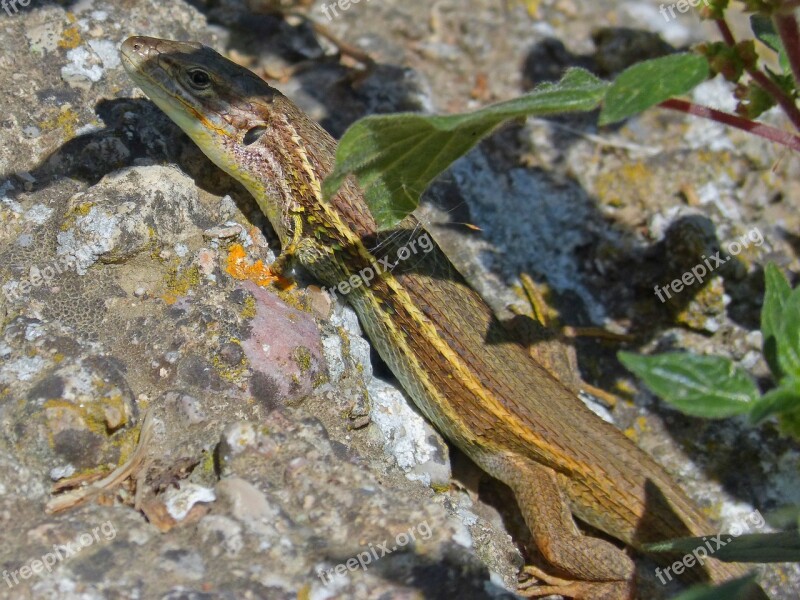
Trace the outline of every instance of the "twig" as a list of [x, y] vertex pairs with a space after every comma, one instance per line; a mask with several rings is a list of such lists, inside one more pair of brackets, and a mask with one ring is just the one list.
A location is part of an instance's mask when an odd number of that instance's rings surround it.
[[702, 117], [736, 128], [743, 130], [800, 152], [800, 136], [754, 121], [728, 113], [683, 100], [675, 99], [670, 99], [663, 102], [658, 106]]
[[85, 487], [76, 489], [53, 498], [46, 505], [45, 512], [51, 514], [75, 507], [104, 492], [111, 490], [120, 484], [136, 471], [143, 461], [149, 449], [153, 431], [152, 422], [152, 410], [145, 415], [142, 424], [136, 449], [128, 461], [118, 467], [103, 479]]

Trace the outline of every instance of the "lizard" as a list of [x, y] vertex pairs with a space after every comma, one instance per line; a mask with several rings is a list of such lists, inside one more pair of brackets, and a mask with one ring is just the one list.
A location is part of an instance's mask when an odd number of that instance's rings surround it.
[[[511, 488], [532, 538], [549, 568], [525, 567], [537, 584], [522, 583], [519, 593], [531, 597], [555, 594], [585, 600], [628, 600], [635, 597], [635, 565], [626, 551], [608, 540], [583, 533], [576, 524], [576, 518], [635, 550], [652, 541], [710, 534], [714, 526], [656, 461], [609, 423], [593, 413], [553, 369], [535, 360], [464, 280], [412, 213], [390, 232], [380, 232], [355, 180], [350, 176], [332, 199], [323, 197], [322, 182], [334, 167], [336, 140], [291, 101], [252, 72], [201, 44], [133, 35], [120, 48], [123, 66], [137, 86], [193, 140], [212, 162], [241, 183], [251, 193], [278, 236], [282, 250], [272, 267], [276, 273], [284, 272], [291, 261], [298, 261], [310, 274], [331, 289], [348, 290], [346, 296], [372, 344], [421, 412], [441, 433], [485, 471]], [[696, 579], [718, 582], [746, 574], [745, 566], [709, 559], [689, 570]], [[753, 585], [752, 598], [767, 598], [762, 589]], [[385, 257], [400, 257], [405, 247], [407, 259], [390, 264]], [[420, 246], [432, 242], [431, 251], [419, 252]]]

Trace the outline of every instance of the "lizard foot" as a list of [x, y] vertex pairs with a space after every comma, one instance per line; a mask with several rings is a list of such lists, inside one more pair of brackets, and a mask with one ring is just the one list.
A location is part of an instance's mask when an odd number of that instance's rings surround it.
[[558, 595], [579, 600], [632, 600], [634, 596], [634, 591], [631, 585], [623, 581], [600, 581], [596, 582], [571, 580], [555, 577], [532, 565], [523, 567], [523, 574], [529, 576], [519, 584], [517, 592], [520, 596], [528, 598], [535, 598], [553, 595]]

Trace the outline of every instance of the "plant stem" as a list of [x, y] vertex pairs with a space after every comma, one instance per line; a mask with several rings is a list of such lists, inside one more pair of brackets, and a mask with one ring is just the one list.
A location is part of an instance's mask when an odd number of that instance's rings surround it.
[[736, 44], [736, 41], [731, 29], [725, 19], [715, 19], [715, 22], [722, 36], [725, 43], [733, 48]]
[[692, 115], [706, 118], [732, 127], [737, 128], [800, 152], [800, 136], [757, 122], [735, 115], [679, 99], [670, 99], [663, 102], [658, 106]]
[[[800, 130], [800, 112], [794, 100], [790, 97], [774, 82], [763, 72], [752, 66], [745, 66], [747, 72], [753, 80], [769, 94], [781, 107], [796, 129]], [[714, 19], [725, 43], [734, 49], [736, 43], [735, 38], [727, 22], [723, 19]], [[796, 29], [796, 21], [794, 24]]]

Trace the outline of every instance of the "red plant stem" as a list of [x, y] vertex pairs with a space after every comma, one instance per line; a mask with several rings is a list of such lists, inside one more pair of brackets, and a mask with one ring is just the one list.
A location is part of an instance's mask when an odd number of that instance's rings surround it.
[[776, 13], [773, 16], [773, 21], [776, 29], [781, 39], [789, 61], [796, 85], [800, 85], [800, 34], [797, 21], [793, 13], [784, 14]]
[[743, 130], [800, 152], [800, 136], [757, 122], [735, 115], [679, 99], [670, 99], [662, 102], [659, 106], [688, 114], [702, 117], [736, 128]]
[[[790, 97], [774, 82], [763, 72], [753, 67], [744, 67], [752, 79], [770, 95], [781, 107], [796, 129], [800, 130], [800, 112], [794, 100]], [[735, 47], [736, 41], [734, 36], [727, 22], [723, 19], [715, 19], [716, 24], [725, 43], [731, 47]]]
[[715, 19], [715, 22], [719, 30], [722, 37], [726, 44], [732, 47], [736, 44], [735, 38], [726, 20], [724, 19]]

